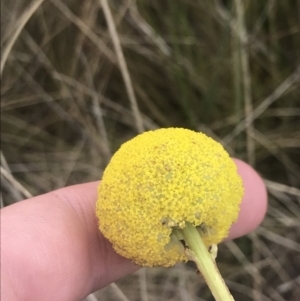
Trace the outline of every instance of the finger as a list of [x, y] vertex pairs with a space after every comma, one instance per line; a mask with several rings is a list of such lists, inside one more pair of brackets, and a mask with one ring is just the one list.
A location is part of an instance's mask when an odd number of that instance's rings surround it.
[[[6, 272], [18, 295], [18, 299], [30, 299], [80, 300], [91, 292], [132, 272], [139, 268], [128, 260], [116, 254], [107, 240], [99, 232], [95, 215], [95, 204], [97, 196], [97, 190], [98, 182], [64, 188], [8, 207], [2, 210], [2, 245], [3, 249], [1, 253], [6, 258], [1, 268]], [[266, 194], [263, 182], [254, 170], [246, 164], [237, 159], [238, 170], [243, 179], [245, 192], [238, 221], [233, 226], [230, 232], [230, 238], [243, 235], [255, 228], [263, 218], [266, 208]]]
[[1, 256], [5, 258], [1, 267], [3, 271], [7, 271], [9, 280], [16, 285], [17, 300], [80, 300], [99, 286], [103, 286], [137, 269], [134, 264], [118, 255], [113, 251], [110, 244], [99, 232], [95, 215], [95, 206], [98, 182], [94, 182], [65, 188], [10, 206], [2, 210], [2, 245]]
[[239, 174], [243, 180], [244, 194], [239, 215], [237, 222], [233, 224], [230, 230], [229, 237], [231, 239], [239, 237], [254, 230], [261, 222], [266, 214], [267, 206], [267, 193], [266, 188], [262, 179], [253, 168], [244, 162], [238, 159], [234, 159], [238, 169]]

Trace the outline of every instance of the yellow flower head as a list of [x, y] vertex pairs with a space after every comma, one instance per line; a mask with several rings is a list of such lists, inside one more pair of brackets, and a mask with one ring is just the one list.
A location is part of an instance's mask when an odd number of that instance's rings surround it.
[[145, 266], [171, 266], [178, 262], [187, 260], [182, 245], [173, 233], [174, 228], [184, 228], [187, 221], [199, 229], [206, 245], [217, 244], [228, 235], [228, 231], [231, 225], [237, 218], [243, 191], [242, 182], [237, 172], [235, 164], [221, 145], [204, 134], [181, 128], [169, 128], [146, 132], [123, 144], [113, 157], [104, 172], [102, 181], [99, 186], [99, 195], [97, 203], [97, 215], [99, 219], [99, 227], [104, 236], [109, 239], [117, 253], [132, 260], [136, 263]]

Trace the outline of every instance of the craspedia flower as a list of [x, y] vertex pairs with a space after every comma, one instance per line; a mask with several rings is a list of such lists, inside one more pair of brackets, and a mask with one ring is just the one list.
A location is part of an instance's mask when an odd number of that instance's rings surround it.
[[97, 215], [99, 219], [99, 226], [102, 233], [112, 244], [117, 253], [132, 260], [139, 265], [148, 266], [172, 266], [178, 262], [187, 260], [183, 246], [177, 236], [173, 235], [175, 229], [184, 229], [187, 223], [194, 225], [200, 232], [206, 246], [217, 244], [228, 235], [229, 228], [237, 218], [243, 193], [242, 181], [237, 172], [235, 164], [221, 145], [204, 134], [181, 128], [169, 128], [146, 132], [125, 143], [121, 147], [114, 155], [104, 172], [102, 180], [99, 186], [99, 196], [97, 202]]

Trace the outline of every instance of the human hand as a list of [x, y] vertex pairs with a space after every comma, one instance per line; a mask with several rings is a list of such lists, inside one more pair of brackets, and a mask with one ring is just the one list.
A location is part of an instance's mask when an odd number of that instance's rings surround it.
[[[99, 231], [95, 214], [98, 181], [64, 188], [11, 205], [1, 210], [1, 300], [64, 300], [81, 300], [92, 292], [108, 284], [137, 270], [138, 266], [115, 253], [110, 244]], [[261, 179], [250, 166], [239, 160], [235, 160], [240, 174], [243, 180], [245, 191], [238, 220], [230, 229], [229, 240], [241, 236], [255, 229], [262, 220], [266, 212], [267, 200], [266, 189]]]

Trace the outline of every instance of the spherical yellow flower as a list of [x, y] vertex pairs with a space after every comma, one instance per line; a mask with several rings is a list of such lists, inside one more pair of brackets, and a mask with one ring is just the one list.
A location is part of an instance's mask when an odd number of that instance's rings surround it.
[[104, 236], [110, 241], [117, 253], [132, 260], [136, 263], [145, 266], [171, 266], [178, 262], [187, 260], [181, 243], [179, 243], [178, 236], [172, 235], [175, 228], [183, 229], [187, 221], [198, 228], [206, 245], [217, 244], [228, 235], [228, 231], [231, 225], [237, 218], [243, 191], [242, 182], [237, 172], [236, 166], [221, 144], [203, 134], [180, 128], [169, 128], [146, 132], [123, 144], [113, 157], [104, 172], [102, 181], [99, 186], [99, 196], [97, 202], [97, 215], [99, 219], [99, 227]]

